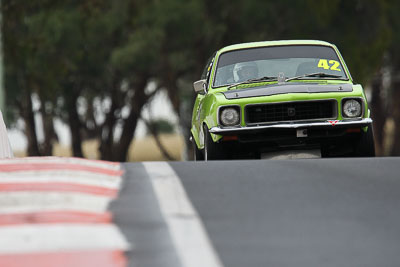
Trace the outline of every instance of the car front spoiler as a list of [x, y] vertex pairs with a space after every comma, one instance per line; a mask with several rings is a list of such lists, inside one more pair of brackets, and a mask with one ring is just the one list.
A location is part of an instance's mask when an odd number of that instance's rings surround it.
[[248, 132], [268, 130], [269, 129], [298, 129], [305, 128], [303, 129], [310, 128], [330, 128], [334, 127], [339, 128], [364, 127], [369, 126], [373, 122], [371, 118], [363, 118], [365, 119], [353, 120], [342, 120], [344, 121], [332, 120], [315, 122], [287, 123], [280, 123], [265, 125], [255, 125], [243, 127], [229, 127], [231, 128], [225, 127], [226, 128], [218, 127], [213, 127], [210, 129], [210, 133], [223, 135], [228, 134], [236, 134]]

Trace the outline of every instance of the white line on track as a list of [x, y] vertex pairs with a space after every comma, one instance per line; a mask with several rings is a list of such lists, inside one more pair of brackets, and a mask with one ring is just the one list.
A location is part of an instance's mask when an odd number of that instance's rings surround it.
[[0, 213], [40, 212], [43, 211], [58, 211], [62, 210], [71, 211], [93, 212], [102, 213], [106, 211], [109, 204], [112, 199], [109, 197], [99, 196], [90, 194], [80, 193], [58, 192], [6, 192], [0, 194]]
[[0, 227], [0, 254], [15, 253], [49, 252], [91, 250], [105, 249], [120, 250], [127, 250], [131, 247], [124, 237], [116, 226], [109, 224], [41, 224], [37, 225], [9, 226]]
[[143, 164], [146, 170], [149, 175], [163, 215], [166, 221], [177, 251], [179, 257], [184, 267], [223, 267], [222, 263], [212, 245], [202, 222], [190, 201], [178, 177], [175, 172], [168, 163], [162, 162], [145, 162]]

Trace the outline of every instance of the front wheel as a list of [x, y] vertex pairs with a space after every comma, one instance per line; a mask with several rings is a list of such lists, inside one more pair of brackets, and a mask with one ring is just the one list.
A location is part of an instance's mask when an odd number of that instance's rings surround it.
[[205, 124], [203, 128], [204, 132], [204, 159], [205, 161], [212, 160], [222, 160], [227, 158], [224, 148], [221, 144], [215, 143], [212, 139], [208, 129], [206, 125]]
[[372, 125], [370, 127], [369, 125], [367, 132], [361, 131], [361, 134], [360, 138], [356, 144], [354, 152], [354, 155], [360, 157], [375, 157], [375, 150], [374, 137]]
[[204, 160], [204, 156], [201, 150], [199, 149], [198, 148], [195, 141], [193, 135], [192, 138], [192, 142], [193, 156], [193, 160], [196, 161], [202, 161]]

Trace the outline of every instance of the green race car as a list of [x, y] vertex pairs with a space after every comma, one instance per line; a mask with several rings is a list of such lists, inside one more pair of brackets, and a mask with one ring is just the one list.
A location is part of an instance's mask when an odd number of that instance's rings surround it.
[[247, 43], [228, 46], [221, 49], [212, 56], [207, 64], [200, 80], [194, 83], [194, 89], [197, 95], [193, 110], [191, 131], [195, 160], [206, 160], [248, 158], [260, 158], [263, 154], [275, 151], [292, 150], [318, 149], [323, 157], [342, 156], [375, 156], [374, 142], [370, 112], [365, 94], [361, 85], [355, 84], [337, 47], [324, 41], [297, 40], [295, 41], [276, 41]]

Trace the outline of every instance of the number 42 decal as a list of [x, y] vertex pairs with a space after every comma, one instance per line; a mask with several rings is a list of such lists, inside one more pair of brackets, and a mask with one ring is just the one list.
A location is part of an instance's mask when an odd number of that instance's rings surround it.
[[329, 60], [329, 64], [327, 59], [320, 59], [318, 65], [319, 68], [323, 68], [328, 70], [328, 69], [336, 71], [342, 71], [338, 68], [340, 65], [341, 64], [337, 61], [335, 60]]

